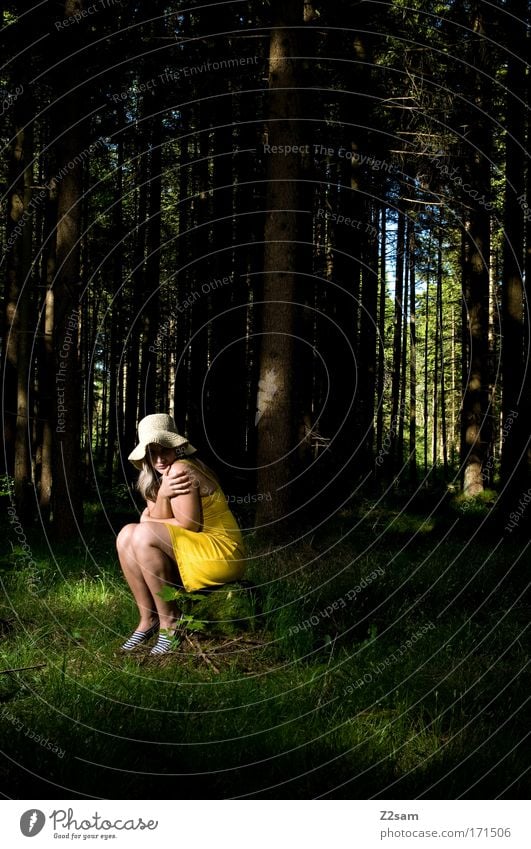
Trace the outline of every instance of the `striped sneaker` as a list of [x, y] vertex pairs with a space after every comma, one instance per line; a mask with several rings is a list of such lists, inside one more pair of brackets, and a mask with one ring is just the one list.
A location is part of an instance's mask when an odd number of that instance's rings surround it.
[[159, 629], [159, 623], [158, 621], [150, 627], [147, 631], [135, 631], [126, 641], [121, 648], [125, 651], [130, 651], [149, 640], [156, 634]]
[[180, 618], [173, 633], [166, 631], [160, 633], [156, 645], [150, 650], [150, 655], [159, 655], [168, 653], [179, 646], [182, 641], [182, 637], [180, 631], [182, 627], [181, 622]]

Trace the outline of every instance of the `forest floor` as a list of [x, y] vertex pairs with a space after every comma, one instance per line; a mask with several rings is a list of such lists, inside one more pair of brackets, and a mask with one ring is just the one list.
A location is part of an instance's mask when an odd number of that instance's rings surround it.
[[[134, 607], [117, 565], [112, 528], [96, 509], [87, 519], [83, 542], [48, 550], [39, 532], [27, 532], [34, 562], [27, 559], [8, 525], [0, 530], [7, 550], [0, 563], [4, 594], [1, 607], [0, 702], [3, 758], [0, 765], [3, 792], [13, 798], [459, 798], [528, 797], [529, 677], [523, 673], [530, 657], [525, 638], [530, 609], [522, 593], [528, 581], [524, 542], [481, 533], [482, 515], [461, 515], [458, 509], [427, 518], [409, 508], [367, 502], [341, 512], [311, 536], [280, 552], [267, 552], [250, 536], [248, 577], [259, 589], [222, 593], [201, 603], [210, 621], [204, 631], [190, 633], [172, 656], [152, 658], [145, 649], [126, 656], [118, 648], [136, 623]], [[264, 570], [289, 573], [282, 581], [263, 582]]]

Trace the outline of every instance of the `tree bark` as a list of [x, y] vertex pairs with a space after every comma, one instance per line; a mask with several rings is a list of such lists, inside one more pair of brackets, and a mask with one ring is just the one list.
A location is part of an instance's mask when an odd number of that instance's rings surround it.
[[376, 372], [376, 355], [378, 296], [378, 241], [377, 237], [378, 209], [368, 209], [365, 216], [366, 225], [363, 237], [364, 242], [362, 280], [359, 354], [360, 372], [359, 370], [358, 425], [360, 437], [356, 442], [361, 450], [357, 460], [358, 474], [366, 474], [374, 465], [374, 415]]
[[389, 437], [390, 445], [387, 462], [383, 467], [388, 469], [390, 479], [394, 476], [397, 465], [401, 465], [401, 459], [398, 455], [398, 431], [401, 414], [400, 407], [401, 368], [402, 360], [402, 335], [403, 319], [404, 255], [405, 215], [399, 206], [396, 236], [396, 256], [394, 309], [393, 352], [391, 388], [391, 419]]
[[[53, 497], [53, 520], [55, 536], [59, 539], [72, 538], [77, 534], [83, 513], [81, 486], [81, 390], [79, 378], [80, 278], [81, 199], [83, 191], [83, 164], [86, 158], [79, 155], [87, 147], [85, 131], [79, 122], [82, 115], [82, 98], [79, 92], [72, 92], [76, 75], [70, 60], [63, 65], [63, 75], [67, 78], [68, 93], [64, 96], [61, 109], [56, 112], [60, 129], [57, 162], [61, 176], [58, 182], [58, 219], [56, 235], [57, 253], [57, 265], [54, 283], [55, 318], [54, 341], [56, 372], [56, 416]], [[71, 17], [84, 7], [81, 2], [66, 0], [64, 7], [65, 19]]]
[[[489, 358], [488, 335], [489, 307], [490, 215], [485, 204], [467, 198], [470, 208], [465, 229], [464, 288], [467, 317], [465, 333], [469, 341], [469, 354], [461, 415], [462, 445], [461, 463], [464, 494], [470, 497], [484, 491], [483, 466], [488, 454], [491, 435], [489, 415]], [[468, 138], [469, 145], [467, 157], [469, 184], [476, 187], [489, 199], [490, 192], [491, 127], [484, 115], [490, 101], [491, 90], [488, 74], [487, 49], [484, 38], [484, 23], [479, 8], [475, 8], [474, 27], [479, 36], [473, 43], [474, 56], [477, 66], [472, 82], [474, 87], [473, 100], [477, 110], [474, 114]]]
[[442, 270], [442, 222], [441, 220], [439, 231], [438, 256], [438, 270], [437, 313], [438, 332], [440, 359], [440, 367], [439, 371], [440, 377], [441, 441], [443, 465], [443, 479], [447, 480], [448, 470], [447, 429], [446, 395], [445, 378], [444, 334], [443, 311]]
[[105, 420], [106, 426], [105, 465], [107, 481], [112, 483], [117, 447], [117, 436], [119, 431], [118, 418], [118, 373], [121, 366], [119, 355], [120, 342], [123, 338], [122, 324], [123, 294], [122, 288], [123, 280], [123, 259], [124, 255], [123, 240], [124, 235], [123, 220], [123, 176], [122, 169], [124, 157], [124, 137], [120, 135], [117, 141], [116, 196], [116, 202], [113, 208], [113, 230], [114, 246], [112, 268], [113, 280], [112, 291], [113, 297], [109, 312], [108, 325], [109, 346], [108, 351], [108, 387], [107, 404], [108, 414]]
[[387, 245], [386, 224], [387, 209], [383, 205], [380, 211], [381, 229], [379, 283], [378, 341], [378, 362], [377, 385], [377, 404], [376, 449], [378, 457], [381, 457], [381, 453], [383, 441], [384, 404], [386, 382], [385, 337], [386, 302], [387, 298], [386, 273], [386, 249]]
[[41, 442], [40, 446], [41, 462], [39, 489], [39, 502], [41, 513], [45, 518], [49, 518], [52, 506], [54, 447], [55, 401], [55, 364], [54, 341], [55, 307], [55, 292], [53, 288], [56, 266], [57, 185], [51, 180], [47, 191], [44, 228], [46, 246], [43, 257], [43, 272], [42, 276], [45, 293], [42, 322], [43, 335], [39, 350], [39, 417], [41, 428]]
[[525, 415], [521, 405], [521, 395], [524, 383], [524, 215], [521, 203], [525, 193], [525, 174], [526, 170], [525, 143], [526, 114], [524, 109], [526, 82], [526, 71], [524, 58], [526, 54], [526, 40], [525, 23], [528, 13], [528, 3], [523, 0], [513, 0], [508, 5], [514, 18], [507, 68], [507, 82], [505, 178], [503, 249], [502, 317], [503, 325], [502, 348], [502, 428], [503, 438], [501, 472], [502, 484], [516, 493], [523, 485], [522, 474], [522, 454], [525, 450], [525, 433], [529, 431], [529, 421], [525, 421]]
[[159, 396], [161, 380], [157, 372], [157, 357], [153, 351], [159, 326], [161, 226], [162, 164], [162, 125], [159, 98], [155, 98], [152, 104], [153, 114], [149, 121], [150, 129], [149, 186], [148, 216], [146, 242], [147, 246], [145, 285], [143, 303], [141, 345], [139, 354], [141, 361], [139, 387], [138, 415], [139, 419], [159, 409], [167, 410], [167, 399], [161, 408]]
[[416, 433], [417, 425], [417, 417], [416, 410], [417, 400], [416, 396], [417, 388], [417, 364], [416, 360], [417, 354], [416, 311], [416, 252], [415, 221], [411, 221], [408, 245], [410, 285], [410, 307], [409, 324], [410, 346], [410, 401], [409, 424], [409, 473], [411, 484], [416, 485], [418, 476], [417, 469], [417, 459], [416, 455], [417, 447]]
[[[2, 382], [4, 436], [1, 468], [8, 474], [14, 476], [15, 499], [19, 518], [26, 519], [31, 515], [33, 500], [30, 449], [32, 425], [30, 392], [32, 388], [30, 349], [31, 316], [33, 301], [31, 281], [34, 216], [38, 201], [33, 197], [34, 113], [33, 99], [26, 84], [21, 84], [22, 93], [13, 104], [13, 137], [9, 147], [6, 237], [5, 253], [7, 270], [3, 309]], [[21, 74], [20, 80], [26, 77], [18, 67], [15, 72]]]
[[429, 425], [429, 349], [429, 326], [430, 304], [430, 272], [431, 252], [431, 238], [428, 245], [428, 267], [426, 275], [425, 310], [424, 341], [424, 391], [423, 408], [424, 430], [424, 475], [427, 476], [428, 472]]
[[[136, 442], [136, 431], [139, 418], [140, 376], [139, 354], [141, 341], [141, 314], [144, 303], [146, 284], [146, 256], [148, 201], [148, 173], [147, 169], [148, 153], [148, 142], [145, 120], [136, 128], [137, 176], [137, 188], [136, 221], [134, 251], [134, 265], [131, 277], [133, 285], [128, 294], [128, 307], [130, 330], [124, 352], [125, 366], [123, 378], [124, 384], [124, 400], [125, 408], [122, 439], [119, 454], [127, 456]], [[126, 474], [131, 481], [135, 478], [135, 471], [131, 464], [125, 464]], [[145, 118], [145, 109], [141, 112]]]
[[[293, 338], [294, 316], [293, 298], [295, 285], [298, 229], [300, 153], [286, 155], [271, 153], [269, 157], [265, 234], [263, 323], [256, 419], [258, 434], [257, 464], [258, 468], [257, 489], [265, 497], [259, 504], [256, 521], [258, 525], [278, 522], [289, 514], [293, 506], [290, 488], [292, 473], [292, 454], [295, 444], [293, 397]], [[296, 25], [302, 22], [302, 7], [298, 0], [273, 0], [272, 7], [273, 26], [270, 39], [269, 105], [268, 144], [281, 146], [294, 145], [297, 139], [300, 104], [297, 83], [296, 58], [298, 54]]]

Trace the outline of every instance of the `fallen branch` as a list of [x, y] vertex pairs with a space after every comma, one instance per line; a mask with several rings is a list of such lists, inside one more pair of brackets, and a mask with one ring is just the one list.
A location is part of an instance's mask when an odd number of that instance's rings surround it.
[[212, 649], [213, 652], [220, 653], [228, 646], [238, 641], [243, 641], [240, 646], [231, 651], [231, 654], [239, 654], [269, 645], [268, 642], [249, 639], [244, 636], [238, 638], [222, 644], [220, 645], [215, 645]]
[[196, 638], [195, 642], [185, 633], [185, 638], [192, 648], [196, 649], [200, 656], [207, 665], [211, 667], [213, 671], [217, 674], [219, 674], [219, 670], [213, 662], [207, 656], [202, 650], [200, 645]]
[[0, 670], [0, 674], [4, 674], [8, 673], [24, 671], [34, 669], [43, 668], [48, 664], [43, 663], [31, 666], [17, 668], [13, 668], [2, 670]]
[[240, 636], [236, 638], [228, 641], [220, 645], [217, 645], [212, 648], [213, 651], [223, 650], [224, 649], [230, 645], [242, 640], [245, 637], [241, 636]]

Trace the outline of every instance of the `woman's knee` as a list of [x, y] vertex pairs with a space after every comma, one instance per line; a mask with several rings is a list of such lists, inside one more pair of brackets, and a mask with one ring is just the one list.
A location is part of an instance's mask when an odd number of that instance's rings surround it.
[[132, 544], [133, 540], [136, 530], [139, 526], [138, 524], [129, 524], [124, 526], [118, 534], [116, 540], [116, 546], [118, 550], [123, 549], [128, 547]]

